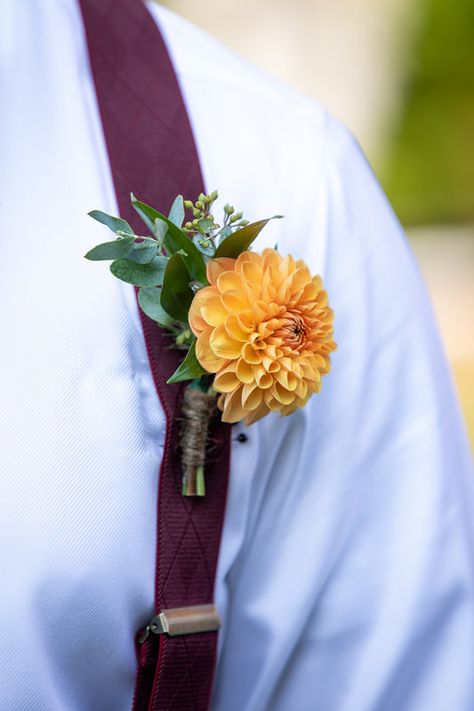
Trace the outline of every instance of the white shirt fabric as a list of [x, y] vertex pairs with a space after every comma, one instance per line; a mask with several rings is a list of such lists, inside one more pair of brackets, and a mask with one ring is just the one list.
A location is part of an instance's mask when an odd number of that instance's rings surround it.
[[[230, 490], [216, 584], [216, 599], [223, 621], [213, 711], [469, 711], [474, 709], [474, 492], [468, 447], [426, 293], [401, 230], [353, 138], [316, 103], [259, 74], [201, 32], [162, 8], [149, 6], [165, 35], [190, 114], [208, 190], [214, 189], [254, 220], [280, 212], [286, 216], [264, 230], [256, 248], [277, 243], [280, 251], [307, 260], [314, 272], [323, 275], [335, 313], [335, 336], [339, 346], [321, 392], [303, 410], [286, 419], [271, 415], [248, 429], [248, 443], [235, 441], [242, 426], [234, 428]], [[151, 379], [132, 289], [112, 278], [105, 265], [85, 261], [82, 255], [108, 233], [85, 215], [90, 209], [117, 210], [78, 5], [75, 0], [0, 0], [0, 180], [2, 368], [0, 372], [2, 491], [0, 499], [0, 711], [128, 711], [135, 677], [134, 631], [152, 616], [157, 480], [165, 420]]]

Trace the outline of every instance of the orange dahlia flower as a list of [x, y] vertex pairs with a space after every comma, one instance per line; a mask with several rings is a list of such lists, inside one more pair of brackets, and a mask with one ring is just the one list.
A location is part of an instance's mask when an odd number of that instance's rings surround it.
[[196, 292], [189, 313], [189, 324], [196, 337], [196, 355], [204, 370], [215, 374], [214, 387], [220, 395], [218, 402], [223, 421], [233, 423], [241, 420], [250, 425], [273, 410], [287, 416], [306, 403], [311, 396], [320, 390], [321, 376], [330, 370], [329, 354], [337, 347], [333, 340], [333, 313], [329, 306], [320, 276], [312, 276], [302, 259], [295, 261], [291, 256], [283, 257], [274, 249], [265, 249], [262, 254], [243, 252], [237, 259], [227, 258], [210, 259], [207, 268], [209, 285]]

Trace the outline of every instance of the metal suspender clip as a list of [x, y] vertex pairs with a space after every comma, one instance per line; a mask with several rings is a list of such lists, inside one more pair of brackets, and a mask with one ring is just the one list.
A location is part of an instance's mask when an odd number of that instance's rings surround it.
[[176, 636], [208, 632], [216, 631], [222, 626], [217, 608], [212, 605], [206, 605], [176, 608], [164, 610], [153, 618], [144, 630], [138, 641], [143, 644], [148, 638], [150, 633], [158, 635], [165, 633], [171, 636]]

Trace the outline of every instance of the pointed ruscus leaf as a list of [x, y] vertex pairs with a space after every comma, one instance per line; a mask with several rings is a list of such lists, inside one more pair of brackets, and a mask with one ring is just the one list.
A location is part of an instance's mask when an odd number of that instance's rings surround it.
[[181, 364], [171, 377], [166, 382], [170, 384], [193, 379], [198, 378], [207, 373], [207, 371], [202, 367], [197, 359], [195, 350], [196, 344], [195, 339], [189, 349], [185, 358]]
[[268, 222], [272, 219], [278, 219], [283, 216], [276, 215], [274, 217], [252, 223], [234, 232], [223, 240], [218, 247], [215, 253], [215, 258], [222, 257], [237, 258], [240, 254], [248, 249]]
[[161, 304], [164, 310], [172, 317], [180, 322], [187, 323], [189, 307], [193, 298], [193, 293], [189, 285], [189, 274], [183, 258], [181, 254], [174, 254], [169, 259], [166, 267], [161, 294]]

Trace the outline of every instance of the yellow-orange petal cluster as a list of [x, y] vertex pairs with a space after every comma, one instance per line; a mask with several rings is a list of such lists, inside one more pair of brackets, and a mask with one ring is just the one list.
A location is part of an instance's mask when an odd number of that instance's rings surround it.
[[306, 403], [311, 396], [320, 390], [321, 376], [330, 370], [330, 354], [336, 347], [333, 339], [333, 315], [319, 276], [312, 276], [306, 264], [289, 256], [283, 257], [274, 249], [265, 249], [263, 253], [243, 252], [237, 259], [219, 258], [210, 260], [207, 267], [209, 285], [196, 292], [189, 313], [190, 327], [197, 338], [196, 355], [203, 368], [215, 374], [214, 387], [220, 394], [218, 404], [223, 413], [223, 421], [253, 423], [273, 410], [287, 416]]

